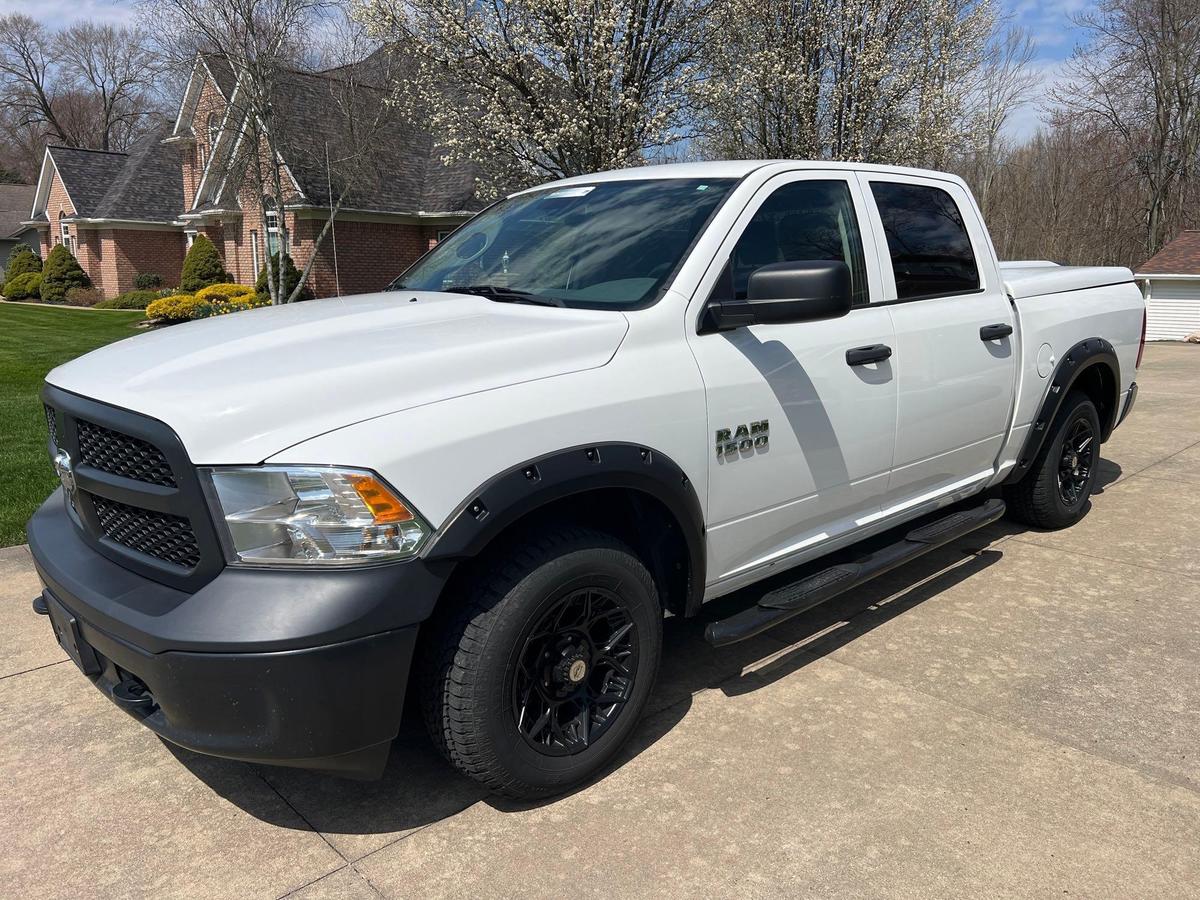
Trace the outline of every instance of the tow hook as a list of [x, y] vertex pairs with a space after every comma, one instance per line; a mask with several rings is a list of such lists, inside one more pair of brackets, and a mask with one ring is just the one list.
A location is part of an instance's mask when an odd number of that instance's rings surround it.
[[39, 615], [45, 616], [49, 616], [49, 610], [44, 595], [40, 594], [32, 599], [32, 605], [33, 611]]
[[132, 711], [149, 711], [156, 706], [154, 699], [144, 684], [139, 681], [127, 678], [120, 681], [112, 686], [111, 695], [115, 703], [125, 709]]

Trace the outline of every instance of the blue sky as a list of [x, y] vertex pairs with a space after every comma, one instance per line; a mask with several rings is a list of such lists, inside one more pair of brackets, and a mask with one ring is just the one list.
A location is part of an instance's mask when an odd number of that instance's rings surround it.
[[[1035, 64], [1044, 76], [1044, 88], [1051, 86], [1061, 77], [1062, 65], [1082, 38], [1080, 31], [1072, 23], [1071, 18], [1094, 6], [1094, 0], [995, 0], [999, 8], [1032, 33], [1036, 46]], [[32, 9], [29, 0], [0, 0], [0, 13], [30, 12], [43, 21], [64, 23], [83, 18], [126, 24], [137, 20], [137, 10], [133, 0], [40, 0]], [[1039, 101], [1034, 101], [1016, 112], [1009, 126], [1009, 134], [1015, 138], [1025, 137], [1037, 128], [1040, 116]]]
[[[1084, 33], [1072, 23], [1073, 18], [1095, 7], [1095, 0], [996, 0], [1000, 8], [1008, 13], [1016, 23], [1029, 30], [1035, 43], [1035, 64], [1043, 76], [1043, 93], [1062, 77], [1063, 65], [1069, 58], [1077, 45], [1084, 41]], [[1041, 100], [1027, 104], [1014, 115], [1009, 125], [1009, 136], [1016, 138], [1027, 137], [1039, 125]]]

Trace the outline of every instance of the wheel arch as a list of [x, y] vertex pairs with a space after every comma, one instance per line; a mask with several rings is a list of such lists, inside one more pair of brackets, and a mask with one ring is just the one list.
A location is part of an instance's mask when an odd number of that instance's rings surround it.
[[431, 562], [469, 563], [506, 536], [550, 520], [565, 520], [605, 530], [629, 544], [647, 564], [663, 597], [664, 606], [676, 614], [693, 615], [702, 603], [706, 568], [703, 512], [691, 480], [673, 460], [651, 447], [624, 443], [599, 443], [556, 451], [511, 467], [478, 487], [452, 512], [423, 556]]
[[1096, 406], [1101, 425], [1101, 443], [1107, 441], [1117, 423], [1120, 394], [1120, 364], [1114, 348], [1106, 339], [1093, 337], [1076, 343], [1060, 360], [1051, 378], [1050, 383], [1034, 418], [1016, 464], [1003, 483], [1013, 484], [1021, 480], [1029, 470], [1045, 442], [1050, 436], [1051, 426], [1071, 390], [1080, 390], [1087, 394]]

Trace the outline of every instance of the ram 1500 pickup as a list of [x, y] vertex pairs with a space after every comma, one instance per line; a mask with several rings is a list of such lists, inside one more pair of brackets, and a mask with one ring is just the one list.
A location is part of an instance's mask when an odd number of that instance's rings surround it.
[[664, 613], [694, 616], [704, 603], [877, 534], [870, 553], [748, 597], [743, 609], [706, 627], [714, 646], [744, 639], [1004, 514], [1040, 528], [1068, 527], [1088, 511], [1102, 444], [1134, 405], [1145, 303], [1128, 269], [999, 263], [975, 202], [961, 179], [936, 172], [866, 165], [779, 161], [678, 164], [576, 177], [512, 195], [468, 221], [378, 294], [291, 304], [165, 328], [108, 346], [51, 371], [44, 387], [49, 453], [62, 484], [28, 522], [29, 543], [45, 590], [35, 601], [71, 658], [105, 694], [164, 739], [206, 754], [369, 777], [382, 771], [411, 684], [435, 744], [460, 770], [508, 796], [535, 797], [562, 791], [598, 772], [632, 734], [657, 675]]

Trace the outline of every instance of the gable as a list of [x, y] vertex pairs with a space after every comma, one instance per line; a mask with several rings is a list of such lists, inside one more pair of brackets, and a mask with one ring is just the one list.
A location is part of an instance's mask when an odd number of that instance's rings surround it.
[[47, 148], [39, 174], [30, 220], [56, 221], [60, 213], [70, 216], [76, 215], [76, 208], [60, 175], [49, 148]]

